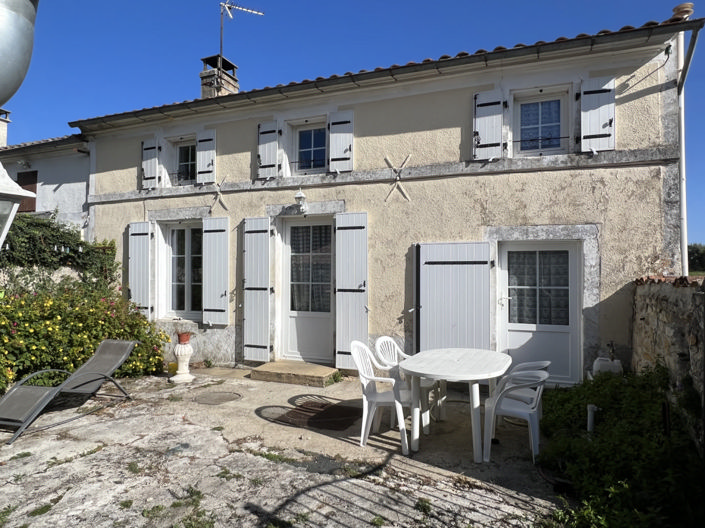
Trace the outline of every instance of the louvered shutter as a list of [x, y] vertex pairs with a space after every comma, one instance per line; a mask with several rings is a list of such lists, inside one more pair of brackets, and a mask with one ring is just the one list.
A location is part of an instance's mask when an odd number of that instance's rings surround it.
[[456, 347], [465, 348], [490, 348], [490, 247], [488, 242], [472, 243], [448, 243], [418, 244], [415, 249], [416, 263], [415, 312], [415, 351], [438, 348]]
[[583, 81], [581, 89], [581, 148], [583, 152], [611, 150], [615, 150], [615, 78], [598, 78]]
[[500, 90], [487, 91], [475, 94], [473, 142], [473, 159], [483, 160], [493, 158], [502, 158], [504, 154], [503, 141], [503, 105], [502, 94]]
[[156, 139], [152, 138], [153, 139], [145, 140], [142, 144], [142, 189], [153, 189], [157, 187], [158, 179], [158, 161], [159, 163], [158, 148]]
[[367, 243], [367, 213], [341, 213], [335, 215], [336, 245], [336, 360], [336, 368], [356, 369], [350, 350], [351, 341], [357, 340], [368, 343], [368, 291], [367, 262], [368, 258]]
[[215, 130], [206, 130], [197, 134], [196, 144], [197, 178], [197, 183], [202, 184], [216, 183], [216, 151]]
[[276, 178], [278, 174], [278, 130], [276, 120], [269, 122], [258, 124], [258, 168], [257, 179], [269, 179]]
[[222, 325], [227, 326], [229, 322], [229, 217], [223, 217], [211, 218], [207, 217], [203, 219], [203, 304], [202, 320], [205, 325]]
[[353, 140], [354, 136], [353, 115], [353, 111], [342, 111], [329, 114], [328, 124], [330, 137], [329, 160], [329, 171], [334, 172], [338, 172], [353, 171]]
[[150, 286], [150, 263], [151, 229], [149, 222], [129, 223], [128, 232], [128, 273], [129, 297], [136, 305], [142, 314], [151, 320]]
[[270, 247], [270, 220], [266, 217], [261, 218], [245, 218], [244, 223], [243, 241], [244, 305], [243, 338], [244, 342], [244, 360], [268, 362], [270, 358], [270, 311], [269, 307], [270, 291], [269, 263]]

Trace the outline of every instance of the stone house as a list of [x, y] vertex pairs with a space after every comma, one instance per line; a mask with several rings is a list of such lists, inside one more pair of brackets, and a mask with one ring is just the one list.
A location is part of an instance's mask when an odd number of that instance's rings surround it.
[[408, 351], [444, 346], [487, 347], [510, 353], [516, 361], [552, 359], [551, 378], [555, 383], [577, 383], [602, 347], [612, 341], [621, 355], [630, 351], [633, 279], [651, 273], [682, 273], [684, 223], [681, 218], [684, 137], [679, 102], [697, 34], [705, 22], [680, 12], [666, 22], [471, 53], [239, 92], [235, 65], [223, 58], [204, 58], [200, 99], [71, 122], [89, 147], [88, 234], [91, 239], [116, 239], [129, 295], [147, 316], [169, 330], [191, 329], [195, 357], [223, 365], [291, 359], [354, 368], [348, 348], [352, 339], [369, 340], [384, 334], [402, 337]]

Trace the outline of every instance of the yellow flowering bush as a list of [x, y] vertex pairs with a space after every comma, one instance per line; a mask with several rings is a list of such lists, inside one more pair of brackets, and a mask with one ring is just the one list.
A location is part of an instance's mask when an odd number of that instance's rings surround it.
[[[117, 377], [138, 376], [161, 372], [163, 368], [163, 346], [168, 340], [168, 336], [145, 318], [118, 290], [74, 281], [65, 281], [53, 288], [38, 292], [6, 293], [0, 300], [0, 394], [5, 392], [12, 382], [38, 370], [51, 369], [75, 370], [92, 355], [100, 342], [105, 339], [138, 340], [139, 344], [128, 359], [116, 373]], [[46, 378], [45, 383], [53, 381]]]

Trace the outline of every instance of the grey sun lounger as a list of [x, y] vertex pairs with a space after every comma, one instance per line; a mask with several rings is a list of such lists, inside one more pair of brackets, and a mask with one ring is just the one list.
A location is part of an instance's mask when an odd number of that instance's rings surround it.
[[[16, 383], [0, 400], [0, 426], [16, 428], [14, 435], [5, 443], [12, 444], [53, 400], [60, 394], [67, 394], [91, 396], [95, 394], [106, 380], [112, 382], [127, 399], [131, 397], [111, 375], [125, 362], [138, 342], [119, 340], [104, 340], [99, 345], [94, 355], [73, 373], [58, 369], [49, 369], [36, 372]], [[62, 372], [68, 375], [64, 382], [54, 387], [27, 385], [27, 382], [46, 372]]]

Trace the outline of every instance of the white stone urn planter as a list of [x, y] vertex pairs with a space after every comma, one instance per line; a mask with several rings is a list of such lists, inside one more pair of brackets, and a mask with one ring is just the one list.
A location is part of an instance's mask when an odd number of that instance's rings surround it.
[[170, 382], [175, 383], [184, 383], [191, 382], [195, 377], [189, 373], [189, 363], [190, 359], [193, 354], [193, 349], [190, 343], [190, 333], [180, 333], [178, 336], [178, 342], [175, 346], [174, 350], [174, 354], [177, 360], [177, 369], [176, 374], [169, 379]]

